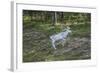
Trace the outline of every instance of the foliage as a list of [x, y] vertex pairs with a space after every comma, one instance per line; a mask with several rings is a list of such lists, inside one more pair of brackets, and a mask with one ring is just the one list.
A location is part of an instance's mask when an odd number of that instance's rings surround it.
[[[62, 12], [44, 11], [39, 11], [23, 10], [23, 62], [32, 62], [47, 61], [51, 61], [68, 60], [75, 60], [86, 59], [90, 59], [91, 57], [91, 49], [90, 45], [91, 35], [91, 14], [89, 13], [82, 13], [66, 12]], [[64, 31], [62, 30], [68, 26], [70, 26], [72, 31], [71, 35], [69, 37], [66, 42], [65, 46], [60, 45], [62, 44], [57, 45], [58, 50], [54, 50], [54, 49], [51, 44], [51, 41], [49, 37], [54, 34]]]

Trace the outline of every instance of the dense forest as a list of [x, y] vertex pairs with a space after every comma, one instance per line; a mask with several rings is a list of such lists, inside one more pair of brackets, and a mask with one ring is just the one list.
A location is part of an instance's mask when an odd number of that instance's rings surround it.
[[[31, 62], [48, 61], [52, 61], [69, 60], [73, 60], [90, 59], [91, 57], [91, 24], [91, 15], [90, 13], [72, 12], [67, 12], [47, 11], [29, 10], [23, 10], [23, 62]], [[55, 50], [52, 46], [51, 43], [50, 36], [54, 34], [60, 33], [61, 32], [66, 28], [69, 26], [71, 28], [72, 32], [69, 36], [70, 37], [66, 38], [66, 42], [65, 46], [62, 46], [58, 40], [58, 44], [56, 44], [56, 45], [58, 49]]]

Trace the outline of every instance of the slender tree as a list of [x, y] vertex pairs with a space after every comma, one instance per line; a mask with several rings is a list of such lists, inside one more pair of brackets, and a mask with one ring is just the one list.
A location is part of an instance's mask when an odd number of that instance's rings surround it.
[[53, 26], [56, 25], [57, 21], [57, 12], [52, 12], [52, 24]]

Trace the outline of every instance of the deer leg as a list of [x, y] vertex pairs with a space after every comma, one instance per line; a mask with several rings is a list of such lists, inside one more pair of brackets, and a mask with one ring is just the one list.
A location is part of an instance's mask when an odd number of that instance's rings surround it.
[[66, 41], [64, 40], [66, 39], [62, 39], [62, 45], [64, 46]]
[[52, 45], [54, 49], [58, 49], [55, 47], [55, 42], [53, 41], [52, 40]]

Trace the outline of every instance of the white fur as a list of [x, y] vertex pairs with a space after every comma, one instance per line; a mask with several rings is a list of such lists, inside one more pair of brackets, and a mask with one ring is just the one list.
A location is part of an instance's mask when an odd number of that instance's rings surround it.
[[55, 45], [55, 42], [59, 40], [61, 41], [65, 41], [68, 35], [71, 31], [70, 28], [67, 28], [66, 30], [57, 34], [50, 36], [51, 42], [52, 40], [52, 45], [54, 49], [57, 49]]

